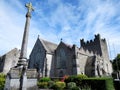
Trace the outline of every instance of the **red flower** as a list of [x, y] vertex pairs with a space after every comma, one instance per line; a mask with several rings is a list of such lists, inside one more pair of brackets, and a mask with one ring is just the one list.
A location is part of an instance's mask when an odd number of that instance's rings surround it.
[[62, 77], [61, 82], [65, 82], [63, 81], [69, 77], [70, 76], [66, 75]]

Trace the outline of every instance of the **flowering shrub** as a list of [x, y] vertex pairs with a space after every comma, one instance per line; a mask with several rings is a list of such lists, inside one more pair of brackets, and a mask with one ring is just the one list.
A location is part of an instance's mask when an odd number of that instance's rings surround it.
[[61, 82], [65, 82], [63, 81], [69, 77], [70, 76], [66, 75], [62, 78]]
[[38, 82], [37, 85], [38, 87], [44, 89], [44, 88], [48, 88], [48, 82]]

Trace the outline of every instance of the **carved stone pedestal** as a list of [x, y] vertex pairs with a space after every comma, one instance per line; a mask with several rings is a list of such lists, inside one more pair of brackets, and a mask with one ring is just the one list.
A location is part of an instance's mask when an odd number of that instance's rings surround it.
[[[5, 86], [4, 90], [20, 90], [20, 81], [21, 83], [20, 78], [22, 73], [22, 69], [20, 68], [11, 68], [11, 69], [7, 75], [6, 80]], [[26, 74], [24, 74], [24, 76], [22, 77], [24, 77], [23, 81], [24, 85], [23, 83], [23, 89], [21, 90], [26, 90], [27, 87], [27, 90], [37, 90], [37, 73], [36, 69], [27, 69]]]

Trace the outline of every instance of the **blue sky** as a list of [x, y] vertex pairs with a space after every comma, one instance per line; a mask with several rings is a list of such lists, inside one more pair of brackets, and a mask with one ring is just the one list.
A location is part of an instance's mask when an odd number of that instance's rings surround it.
[[39, 34], [41, 38], [42, 38], [52, 42], [59, 43], [62, 37], [63, 41], [69, 44], [76, 44], [79, 48], [80, 44], [79, 40], [83, 38], [86, 40], [94, 39], [94, 35], [100, 33], [102, 38], [106, 38], [108, 42], [108, 46], [109, 50], [110, 58], [114, 58], [117, 53], [120, 53], [120, 38], [119, 40], [120, 34], [120, 9], [119, 11], [120, 5], [120, 0], [0, 0], [0, 55], [2, 55], [12, 49], [16, 47], [20, 49], [21, 47], [22, 37], [24, 29], [25, 21], [26, 20], [25, 15], [27, 11], [25, 7], [25, 3], [32, 2], [33, 6], [35, 10], [36, 11], [32, 12], [32, 16], [30, 26], [29, 38], [28, 49], [28, 56], [33, 46]]

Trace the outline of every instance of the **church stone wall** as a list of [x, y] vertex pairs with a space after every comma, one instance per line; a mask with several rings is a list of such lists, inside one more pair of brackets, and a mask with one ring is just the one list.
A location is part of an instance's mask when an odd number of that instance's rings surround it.
[[47, 63], [46, 61], [47, 65], [47, 76], [54, 76], [52, 74], [54, 73], [54, 69], [53, 71], [54, 66], [52, 62], [54, 58], [53, 55], [49, 54], [46, 55], [47, 59]]
[[[46, 57], [46, 52], [42, 45], [40, 41], [39, 41], [37, 42], [36, 43], [33, 49], [31, 54], [30, 55], [29, 65], [28, 68], [36, 68], [39, 73], [41, 73], [42, 76], [44, 73], [44, 64]], [[38, 40], [39, 40], [39, 39], [38, 38]]]
[[56, 50], [55, 57], [56, 57], [55, 60], [56, 67], [55, 68], [55, 73], [57, 77], [61, 76], [59, 77], [66, 75], [72, 75], [72, 60], [73, 56], [72, 53], [72, 49], [68, 47], [62, 42], [61, 42]]
[[78, 53], [77, 63], [77, 67], [79, 67], [79, 69], [78, 73], [81, 74], [85, 74], [85, 68], [88, 56], [84, 54]]
[[81, 48], [80, 49], [81, 53], [83, 53], [89, 56], [94, 55], [92, 56], [96, 55], [97, 58], [101, 58], [101, 60], [97, 60], [97, 64], [96, 65], [98, 66], [100, 61], [101, 62], [103, 63], [100, 63], [100, 67], [102, 71], [97, 70], [102, 74], [100, 75], [108, 75], [109, 73], [109, 76], [112, 72], [112, 66], [109, 60], [108, 50], [106, 40], [105, 39], [101, 39], [100, 35], [98, 34], [99, 35], [95, 35], [95, 39], [93, 40], [89, 40], [91, 41], [84, 42], [84, 39], [81, 40]]
[[95, 67], [96, 57], [94, 56], [89, 56], [87, 59], [85, 67], [85, 73], [88, 77], [92, 77], [95, 76]]
[[20, 50], [19, 50], [16, 48], [12, 50], [6, 54], [1, 57], [2, 61], [2, 63], [0, 65], [1, 69], [2, 67], [1, 72], [4, 72], [2, 73], [7, 74], [9, 72], [10, 68], [11, 68], [17, 65], [17, 63], [19, 59], [20, 54]]
[[105, 60], [109, 61], [109, 57], [108, 52], [107, 44], [105, 39], [101, 39], [101, 43], [100, 41], [101, 45], [102, 55]]
[[[38, 40], [35, 45], [30, 56], [29, 67], [32, 68], [37, 68], [39, 73], [42, 73], [43, 76], [57, 77], [61, 77], [65, 75], [70, 75], [85, 74], [89, 76], [94, 76], [107, 75], [112, 72], [112, 66], [109, 60], [108, 52], [107, 48], [107, 44], [105, 40], [106, 39], [101, 39], [99, 33], [97, 36], [96, 34], [94, 40], [89, 40], [91, 41], [84, 42], [84, 39], [81, 40], [81, 47], [79, 48], [75, 45], [72, 46], [64, 43], [64, 42], [61, 41], [59, 45], [55, 47], [57, 47], [54, 51], [51, 46], [51, 49], [50, 47], [51, 45], [54, 46], [53, 44], [43, 41], [42, 44], [38, 38]], [[51, 54], [50, 51], [51, 50], [53, 50], [52, 52]], [[48, 50], [49, 52], [46, 51]], [[50, 46], [48, 46], [49, 44]]]
[[5, 59], [6, 55], [2, 55], [4, 56], [0, 57], [0, 72], [3, 72]]
[[105, 62], [104, 60], [104, 67], [103, 65], [104, 69], [105, 70], [107, 75], [111, 75], [113, 71], [112, 67], [112, 63], [111, 62], [106, 60]]
[[109, 75], [111, 75], [113, 71], [112, 64], [111, 62], [108, 62], [108, 71]]

